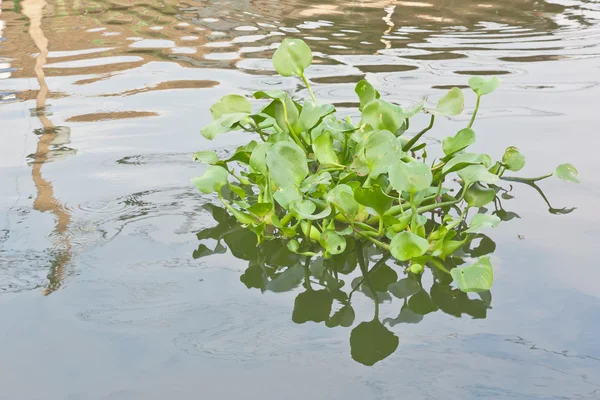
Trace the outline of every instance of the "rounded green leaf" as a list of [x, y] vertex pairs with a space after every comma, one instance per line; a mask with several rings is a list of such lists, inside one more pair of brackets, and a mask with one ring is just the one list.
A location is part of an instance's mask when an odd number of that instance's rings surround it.
[[252, 152], [249, 160], [249, 164], [251, 168], [261, 174], [266, 176], [268, 173], [268, 169], [266, 161], [266, 157], [268, 151], [273, 144], [266, 142], [258, 145], [254, 148]]
[[310, 192], [312, 188], [313, 188], [319, 185], [330, 185], [332, 177], [329, 172], [321, 172], [323, 173], [308, 176], [303, 182], [300, 188], [300, 190], [304, 193]]
[[568, 164], [561, 164], [556, 168], [555, 175], [566, 182], [580, 183], [578, 179], [577, 180], [578, 173], [577, 169], [573, 165], [566, 163]]
[[407, 298], [418, 292], [421, 288], [418, 282], [414, 279], [407, 277], [389, 285], [388, 290], [396, 297], [402, 299]]
[[222, 97], [218, 102], [211, 106], [210, 110], [212, 115], [215, 120], [226, 114], [239, 113], [245, 113], [249, 114], [252, 113], [252, 108], [251, 104], [245, 97], [240, 95], [233, 94], [231, 95], [227, 95]]
[[446, 155], [450, 155], [462, 150], [475, 143], [476, 138], [475, 133], [471, 128], [464, 128], [457, 133], [454, 137], [447, 137], [443, 140], [442, 145], [443, 150]]
[[228, 172], [223, 167], [217, 166], [209, 166], [206, 170], [203, 175], [192, 178], [191, 181], [201, 192], [206, 194], [211, 193], [217, 191], [228, 182]]
[[436, 109], [428, 110], [431, 114], [442, 116], [454, 116], [458, 115], [463, 111], [464, 107], [464, 96], [462, 91], [458, 87], [453, 87], [448, 93], [439, 100]]
[[308, 45], [302, 40], [285, 38], [275, 53], [272, 60], [275, 68], [281, 76], [290, 76], [295, 75], [299, 76], [303, 75], [305, 69], [311, 65], [312, 61], [312, 53]]
[[323, 248], [331, 254], [334, 255], [343, 253], [346, 248], [346, 242], [345, 238], [333, 230], [326, 230], [321, 233], [320, 243]]
[[475, 263], [466, 267], [454, 268], [450, 271], [452, 277], [460, 290], [464, 292], [480, 292], [489, 291], [492, 287], [494, 278], [492, 266], [489, 257], [482, 257]]
[[431, 185], [433, 177], [430, 168], [425, 163], [414, 160], [407, 163], [401, 161], [393, 165], [389, 169], [389, 177], [391, 185], [398, 191], [406, 191], [410, 193], [415, 193], [429, 188]]
[[360, 101], [359, 112], [369, 103], [373, 100], [381, 98], [379, 92], [367, 81], [363, 79], [357, 83], [355, 88], [355, 92], [358, 96]]
[[493, 228], [497, 227], [501, 220], [498, 216], [494, 215], [478, 213], [472, 218], [469, 229], [466, 230], [467, 233], [478, 233], [487, 228]]
[[404, 123], [404, 118], [402, 114], [402, 110], [400, 107], [385, 101], [379, 99], [375, 99], [370, 102], [363, 108], [361, 116], [362, 116], [362, 122], [370, 125], [375, 130], [386, 130], [394, 132], [401, 128]]
[[467, 186], [471, 183], [476, 182], [480, 182], [489, 184], [493, 184], [497, 182], [499, 178], [498, 175], [493, 174], [483, 165], [469, 165], [462, 169], [457, 172], [460, 178], [464, 181]]
[[277, 191], [273, 193], [273, 197], [277, 202], [282, 207], [287, 210], [290, 208], [290, 204], [294, 201], [302, 199], [302, 194], [297, 186], [292, 185], [287, 187], [280, 187]]
[[500, 79], [496, 77], [493, 77], [487, 80], [482, 77], [471, 77], [468, 83], [472, 90], [479, 96], [485, 95], [491, 93], [498, 87], [500, 83]]
[[283, 141], [275, 144], [267, 151], [266, 162], [274, 182], [279, 187], [297, 186], [304, 180], [309, 173], [305, 154], [302, 149], [295, 143]]
[[316, 138], [313, 142], [312, 146], [314, 151], [315, 157], [321, 164], [333, 164], [338, 163], [338, 158], [336, 153], [333, 147], [333, 140], [329, 132], [325, 132]]
[[203, 163], [214, 164], [218, 163], [219, 162], [219, 158], [215, 151], [201, 151], [199, 152], [194, 153], [193, 158], [194, 161], [199, 161]]
[[327, 193], [326, 199], [342, 212], [349, 218], [354, 218], [358, 214], [360, 207], [358, 203], [354, 198], [354, 194], [352, 188], [345, 184], [340, 184]]
[[495, 198], [496, 194], [495, 190], [491, 188], [487, 188], [483, 186], [478, 183], [473, 183], [469, 187], [465, 193], [465, 199], [470, 207], [482, 207], [492, 202]]
[[354, 192], [354, 197], [357, 202], [365, 206], [372, 208], [378, 215], [382, 215], [392, 206], [394, 199], [388, 196], [384, 193], [379, 185], [373, 185], [368, 188], [358, 187]]
[[330, 104], [321, 104], [317, 103], [308, 100], [304, 102], [302, 110], [299, 116], [300, 131], [308, 131], [314, 127], [326, 116], [335, 112], [335, 107]]
[[364, 160], [369, 169], [371, 178], [376, 178], [381, 174], [388, 172], [389, 167], [397, 162], [405, 153], [402, 152], [402, 146], [397, 137], [387, 130], [381, 130], [372, 133], [360, 143], [356, 151], [363, 150]]
[[253, 214], [259, 217], [263, 217], [269, 213], [273, 210], [273, 204], [271, 203], [255, 203], [246, 210], [250, 212]]
[[471, 165], [484, 165], [488, 169], [491, 165], [492, 161], [490, 156], [486, 154], [472, 153], [464, 153], [455, 156], [446, 163], [442, 169], [442, 173], [445, 175], [451, 172], [457, 171]]
[[510, 145], [506, 150], [502, 158], [502, 162], [508, 170], [516, 172], [520, 170], [524, 167], [525, 163], [525, 158], [519, 151], [516, 147]]
[[406, 261], [412, 258], [421, 256], [425, 254], [429, 247], [429, 242], [425, 239], [411, 232], [404, 231], [395, 235], [390, 242], [390, 250], [393, 257], [401, 261]]

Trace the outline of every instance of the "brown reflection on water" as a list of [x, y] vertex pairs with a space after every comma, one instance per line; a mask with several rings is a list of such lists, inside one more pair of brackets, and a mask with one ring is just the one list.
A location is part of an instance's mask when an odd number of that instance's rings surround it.
[[47, 99], [49, 90], [45, 77], [43, 68], [47, 61], [48, 49], [48, 40], [45, 36], [41, 24], [44, 8], [46, 4], [45, 0], [27, 0], [22, 3], [22, 12], [30, 21], [28, 33], [35, 45], [39, 51], [39, 55], [36, 57], [34, 71], [40, 87], [36, 97], [36, 107], [35, 114], [43, 126], [42, 133], [39, 137], [32, 167], [32, 178], [36, 188], [37, 196], [34, 201], [33, 208], [41, 212], [51, 212], [56, 218], [54, 230], [58, 237], [59, 245], [59, 251], [51, 262], [50, 271], [48, 275], [48, 285], [43, 291], [43, 295], [48, 295], [60, 288], [65, 268], [71, 260], [71, 244], [68, 229], [72, 218], [65, 205], [61, 203], [55, 196], [52, 183], [44, 178], [42, 174], [42, 167], [49, 159], [52, 151], [51, 147], [59, 136], [60, 129], [56, 127], [47, 116]]

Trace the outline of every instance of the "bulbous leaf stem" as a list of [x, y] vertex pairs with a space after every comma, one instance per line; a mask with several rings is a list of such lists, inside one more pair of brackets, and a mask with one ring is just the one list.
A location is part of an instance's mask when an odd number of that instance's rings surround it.
[[530, 178], [514, 177], [500, 177], [500, 179], [507, 181], [523, 183], [533, 183], [553, 176], [554, 174], [552, 173], [550, 174], [544, 175], [537, 177]]
[[480, 103], [481, 95], [478, 95], [477, 98], [475, 108], [473, 114], [469, 123], [468, 128], [471, 128], [474, 123], [479, 107]]
[[407, 143], [403, 146], [402, 150], [405, 152], [409, 151], [412, 147], [421, 137], [422, 136], [433, 127], [435, 119], [435, 115], [433, 113], [431, 116], [430, 123], [428, 126], [416, 135]]

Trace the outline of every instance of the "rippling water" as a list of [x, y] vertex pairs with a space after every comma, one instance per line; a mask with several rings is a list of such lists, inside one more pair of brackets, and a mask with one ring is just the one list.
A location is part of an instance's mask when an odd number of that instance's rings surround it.
[[[155, 399], [170, 398], [409, 399], [600, 399], [600, 276], [596, 252], [600, 220], [595, 207], [600, 196], [600, 159], [597, 155], [600, 95], [600, 2], [588, 0], [533, 1], [529, 0], [316, 1], [234, 0], [193, 1], [123, 0], [98, 1], [0, 0], [0, 395], [0, 399]], [[211, 199], [200, 197], [188, 182], [203, 168], [190, 161], [192, 152], [207, 148], [227, 153], [249, 138], [243, 134], [224, 135], [209, 143], [197, 133], [210, 118], [208, 107], [224, 94], [280, 87], [301, 98], [307, 94], [297, 80], [276, 76], [269, 60], [274, 48], [285, 37], [304, 38], [315, 51], [315, 63], [307, 73], [319, 98], [335, 103], [342, 113], [353, 115], [355, 83], [366, 76], [388, 100], [408, 105], [426, 95], [435, 100], [448, 86], [464, 86], [471, 75], [499, 75], [504, 82], [496, 94], [483, 100], [476, 149], [498, 157], [507, 145], [517, 145], [528, 157], [527, 175], [541, 175], [562, 162], [574, 162], [583, 183], [575, 188], [556, 181], [543, 185], [554, 207], [578, 206], [572, 214], [554, 217], [534, 191], [519, 187], [513, 209], [521, 216], [493, 231], [497, 246], [493, 307], [484, 319], [471, 320], [435, 312], [417, 324], [391, 324], [400, 341], [398, 352], [371, 369], [350, 360], [347, 330], [308, 324], [294, 325], [290, 319], [295, 293], [263, 294], [247, 290], [238, 280], [246, 265], [226, 254], [195, 260], [190, 256], [198, 244], [194, 233], [214, 223], [202, 206]], [[434, 141], [462, 123], [466, 116], [441, 122], [428, 139]], [[357, 300], [357, 321], [371, 314], [370, 299]], [[385, 316], [394, 319], [402, 304], [394, 300], [381, 306]]]

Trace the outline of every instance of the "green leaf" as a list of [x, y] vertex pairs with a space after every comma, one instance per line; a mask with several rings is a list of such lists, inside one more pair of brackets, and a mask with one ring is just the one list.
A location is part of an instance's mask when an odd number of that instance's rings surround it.
[[363, 79], [357, 83], [356, 88], [355, 86], [355, 91], [359, 98], [360, 102], [359, 111], [362, 111], [365, 106], [373, 100], [381, 98], [379, 92], [367, 81]]
[[274, 67], [281, 76], [290, 76], [295, 75], [299, 76], [303, 75], [305, 69], [311, 65], [312, 61], [312, 53], [308, 45], [300, 39], [293, 39], [285, 38], [276, 51], [272, 59]]
[[480, 292], [489, 291], [493, 284], [493, 269], [489, 257], [482, 257], [475, 263], [466, 267], [454, 268], [450, 271], [452, 277], [460, 290], [464, 292]]
[[287, 210], [290, 208], [290, 204], [294, 201], [302, 199], [302, 194], [297, 186], [291, 186], [287, 187], [280, 187], [274, 194], [273, 192], [273, 197], [277, 202], [280, 206]]
[[225, 161], [227, 162], [236, 161], [244, 164], [248, 164], [253, 150], [255, 149], [258, 144], [256, 141], [252, 140], [247, 144], [239, 147], [235, 150], [234, 154]]
[[221, 187], [228, 183], [228, 172], [223, 167], [217, 166], [209, 166], [206, 170], [203, 175], [192, 178], [191, 181], [201, 192], [206, 194], [219, 191]]
[[516, 172], [520, 170], [524, 167], [525, 163], [525, 158], [519, 151], [516, 147], [510, 145], [506, 150], [502, 158], [502, 162], [508, 170]]
[[300, 131], [308, 131], [314, 127], [326, 116], [335, 112], [335, 107], [330, 104], [324, 104], [316, 103], [312, 101], [306, 100], [303, 105], [302, 111], [300, 113], [299, 119]]
[[436, 109], [427, 110], [432, 114], [439, 116], [454, 116], [458, 115], [463, 111], [464, 107], [464, 96], [462, 91], [458, 87], [453, 87], [448, 93], [439, 100]]
[[314, 151], [315, 157], [319, 163], [324, 164], [334, 164], [338, 163], [338, 158], [333, 148], [333, 140], [329, 132], [325, 132], [316, 138], [313, 142], [312, 146]]
[[266, 162], [271, 175], [275, 184], [280, 187], [287, 187], [296, 185], [300, 185], [309, 173], [308, 169], [306, 156], [302, 149], [297, 144], [290, 142], [276, 142], [267, 152]]
[[422, 99], [420, 102], [415, 104], [409, 108], [405, 110], [403, 110], [402, 115], [403, 118], [408, 119], [414, 116], [423, 110], [426, 100], [427, 99]]
[[494, 215], [487, 214], [483, 214], [479, 213], [474, 216], [471, 221], [469, 229], [466, 230], [467, 233], [480, 233], [484, 229], [489, 228], [493, 228], [497, 227], [501, 220], [498, 216]]
[[577, 180], [578, 173], [577, 169], [573, 165], [566, 163], [568, 164], [561, 164], [556, 168], [555, 175], [566, 182], [580, 183], [578, 179]]
[[401, 161], [393, 165], [389, 169], [389, 179], [392, 186], [398, 191], [406, 191], [410, 193], [415, 193], [429, 188], [431, 185], [433, 177], [430, 168], [425, 163], [414, 160], [407, 163]]
[[360, 207], [358, 203], [354, 198], [354, 194], [352, 188], [345, 184], [340, 184], [327, 193], [326, 197], [327, 201], [328, 201], [345, 214], [348, 218], [352, 219], [358, 214]]
[[272, 144], [267, 142], [257, 145], [252, 152], [249, 162], [250, 167], [254, 170], [266, 176], [268, 175], [268, 169], [266, 161], [267, 152], [271, 148]]
[[475, 133], [471, 128], [464, 128], [457, 133], [454, 137], [447, 137], [443, 140], [442, 145], [443, 150], [446, 155], [450, 155], [458, 152], [462, 150], [475, 143], [476, 138]]
[[320, 243], [323, 248], [331, 254], [335, 255], [343, 253], [346, 248], [346, 242], [345, 238], [333, 230], [326, 230], [321, 233]]
[[292, 316], [292, 321], [298, 324], [301, 324], [310, 321], [318, 323], [328, 321], [331, 310], [333, 301], [333, 295], [326, 289], [322, 289], [320, 290], [308, 290], [299, 294], [295, 300]]
[[498, 175], [493, 174], [483, 165], [470, 165], [458, 171], [459, 177], [464, 181], [467, 186], [474, 182], [480, 182], [489, 184], [493, 184], [497, 182], [499, 178]]
[[496, 194], [495, 190], [491, 188], [487, 188], [483, 186], [478, 183], [473, 183], [475, 184], [470, 185], [466, 192], [464, 197], [466, 201], [470, 207], [482, 207], [492, 202], [495, 198]]
[[402, 115], [402, 110], [400, 107], [379, 99], [370, 101], [363, 109], [361, 114], [362, 118], [362, 123], [365, 123], [369, 125], [375, 130], [387, 130], [393, 133], [397, 132], [404, 125], [404, 119]]
[[194, 161], [199, 161], [203, 163], [207, 163], [212, 165], [217, 163], [219, 162], [219, 158], [215, 151], [202, 151], [194, 153], [193, 158]]
[[471, 77], [468, 82], [472, 90], [479, 96], [485, 95], [491, 93], [498, 87], [500, 83], [500, 79], [496, 77], [493, 77], [487, 80], [481, 77]]
[[[289, 132], [288, 124], [297, 131], [300, 111], [299, 105], [292, 99], [288, 93], [282, 90], [272, 90], [268, 91], [259, 91], [254, 93], [254, 97], [258, 99], [269, 98], [275, 100], [261, 110], [263, 113], [275, 119], [279, 127], [285, 132]], [[287, 124], [286, 121], [286, 112], [287, 114]]]
[[296, 200], [290, 203], [290, 211], [294, 211], [299, 219], [314, 220], [322, 219], [330, 215], [331, 211], [330, 207], [325, 208], [324, 210], [317, 214], [313, 214], [316, 209], [316, 205], [312, 201], [308, 200]]
[[385, 130], [381, 130], [372, 133], [357, 146], [357, 153], [362, 151], [362, 156], [364, 153], [364, 160], [369, 169], [371, 178], [376, 178], [381, 174], [387, 173], [390, 165], [394, 164], [406, 154], [402, 150], [402, 145], [399, 139], [389, 131]]
[[384, 193], [379, 185], [375, 184], [368, 188], [358, 187], [354, 192], [354, 197], [357, 202], [365, 206], [372, 208], [379, 216], [383, 215], [392, 205], [395, 200]]
[[418, 292], [421, 288], [418, 282], [414, 279], [407, 277], [389, 285], [388, 289], [394, 296], [398, 298], [403, 299], [407, 298]]
[[322, 173], [308, 176], [301, 185], [300, 190], [304, 193], [310, 192], [312, 188], [313, 188], [319, 185], [328, 185], [331, 183], [332, 177], [329, 172], [324, 172]]
[[354, 360], [364, 365], [371, 366], [392, 354], [398, 346], [399, 340], [396, 335], [383, 326], [379, 320], [375, 319], [368, 322], [362, 322], [352, 330], [350, 338], [351, 355]]
[[226, 114], [239, 113], [243, 113], [248, 114], [252, 113], [252, 107], [250, 102], [244, 97], [240, 95], [233, 94], [224, 96], [216, 103], [210, 108], [211, 114], [215, 120]]
[[390, 285], [396, 282], [398, 278], [396, 271], [386, 264], [383, 264], [369, 272], [369, 280], [373, 289], [377, 292], [387, 292]]
[[488, 169], [491, 165], [492, 161], [490, 156], [486, 154], [472, 153], [464, 153], [455, 156], [446, 163], [442, 169], [442, 173], [445, 175], [452, 172], [457, 171], [471, 165], [483, 165]]
[[271, 203], [255, 203], [246, 210], [250, 212], [253, 214], [259, 217], [263, 217], [269, 213], [273, 210], [273, 204]]
[[395, 235], [390, 242], [390, 250], [393, 257], [401, 261], [406, 261], [412, 258], [421, 256], [425, 254], [429, 247], [429, 242], [425, 239], [411, 232], [404, 231]]

